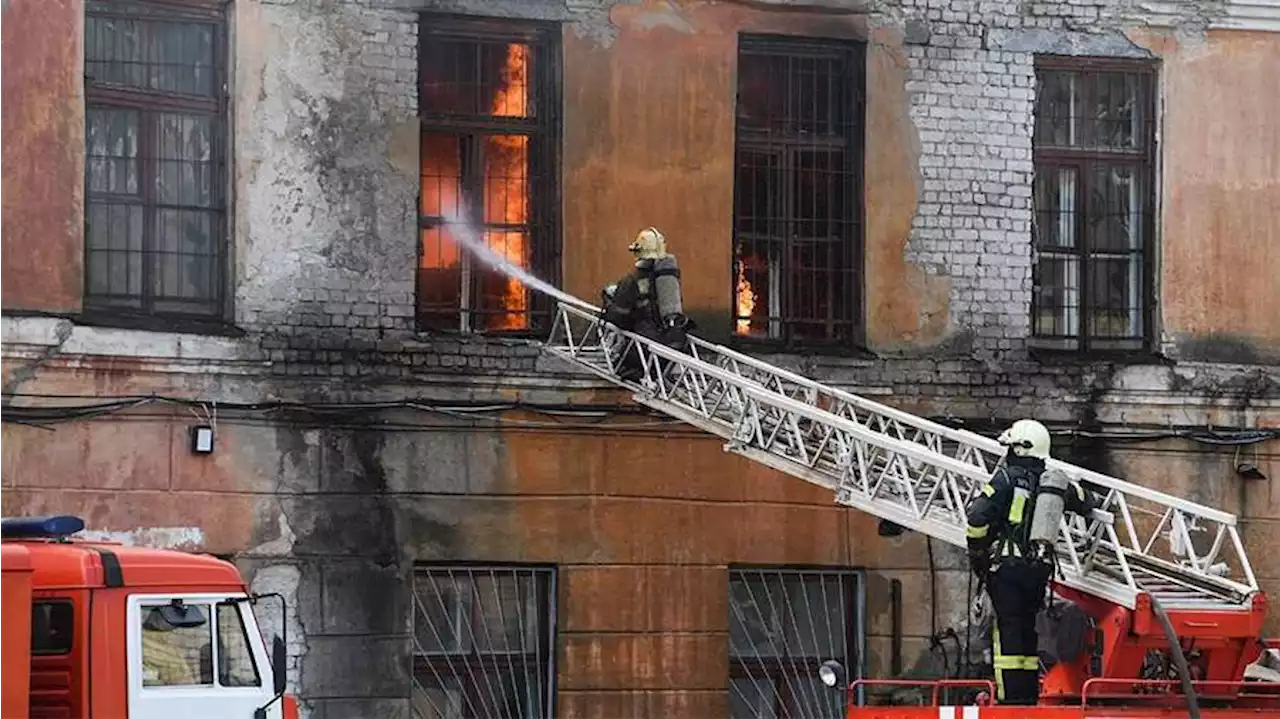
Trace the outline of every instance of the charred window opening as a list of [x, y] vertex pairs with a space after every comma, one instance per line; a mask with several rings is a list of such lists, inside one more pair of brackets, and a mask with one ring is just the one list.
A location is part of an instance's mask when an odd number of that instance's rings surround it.
[[1083, 351], [1145, 349], [1150, 342], [1154, 293], [1153, 268], [1155, 125], [1155, 68], [1147, 62], [1052, 58], [1038, 58], [1034, 142], [1035, 182], [1033, 198], [1034, 276], [1033, 331], [1036, 344], [1045, 348]]
[[416, 719], [503, 717], [554, 717], [555, 661], [555, 569], [546, 567], [512, 566], [443, 566], [416, 568], [413, 581], [413, 655], [412, 710]]
[[183, 3], [87, 2], [84, 33], [86, 114], [85, 309], [126, 315], [219, 318], [225, 313], [227, 258], [225, 171], [225, 24], [223, 3], [194, 1]]
[[733, 285], [736, 337], [783, 345], [853, 345], [860, 337], [861, 238], [862, 234], [862, 44], [849, 42], [802, 40], [744, 36], [739, 47], [738, 74]]
[[859, 574], [854, 570], [821, 570], [730, 568], [729, 609], [730, 718], [777, 717], [842, 716], [846, 692], [830, 689], [820, 682], [817, 669], [827, 660], [839, 661], [851, 680], [860, 675], [859, 649], [863, 639], [857, 588]]
[[424, 331], [537, 333], [548, 327], [549, 307], [545, 299], [533, 294], [520, 282], [485, 266], [458, 244], [447, 222], [452, 216], [466, 220], [487, 246], [508, 260], [555, 284], [558, 267], [557, 192], [555, 147], [558, 140], [558, 45], [552, 28], [539, 25], [496, 26], [485, 23], [447, 23], [427, 15], [420, 32], [420, 112], [422, 120], [420, 171], [420, 248], [417, 287], [417, 324]]

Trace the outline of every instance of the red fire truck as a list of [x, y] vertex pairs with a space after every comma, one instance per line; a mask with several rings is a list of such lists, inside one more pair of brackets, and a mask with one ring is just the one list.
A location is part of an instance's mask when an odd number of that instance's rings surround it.
[[209, 555], [123, 546], [118, 543], [78, 540], [73, 536], [84, 528], [84, 521], [70, 516], [5, 519], [0, 524], [0, 567], [3, 580], [3, 698], [0, 712], [4, 717], [133, 719], [192, 718], [297, 719], [297, 701], [285, 692], [285, 638], [276, 635], [269, 652], [253, 610], [269, 596], [284, 604], [278, 595], [252, 596], [234, 564]]

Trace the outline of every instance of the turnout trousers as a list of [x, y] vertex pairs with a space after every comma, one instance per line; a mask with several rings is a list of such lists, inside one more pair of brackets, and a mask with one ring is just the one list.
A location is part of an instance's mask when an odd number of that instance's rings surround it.
[[1046, 566], [1029, 563], [1021, 559], [1005, 557], [987, 579], [987, 591], [992, 601], [995, 617], [992, 641], [994, 669], [998, 704], [1035, 705], [1039, 697], [1039, 662], [1036, 618], [1044, 600], [1050, 569]]

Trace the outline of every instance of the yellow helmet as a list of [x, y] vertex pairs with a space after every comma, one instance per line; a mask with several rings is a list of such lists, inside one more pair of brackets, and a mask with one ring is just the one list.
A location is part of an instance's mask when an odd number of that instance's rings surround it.
[[634, 241], [627, 248], [640, 259], [653, 259], [660, 258], [666, 255], [666, 247], [665, 238], [661, 232], [653, 227], [648, 227], [638, 233]]

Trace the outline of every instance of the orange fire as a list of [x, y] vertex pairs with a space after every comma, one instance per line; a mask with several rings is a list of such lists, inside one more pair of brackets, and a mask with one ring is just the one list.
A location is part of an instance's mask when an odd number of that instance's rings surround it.
[[[485, 157], [485, 224], [524, 225], [528, 218], [528, 137], [523, 135], [496, 135], [486, 138]], [[491, 102], [490, 111], [494, 116], [523, 117], [527, 114], [527, 76], [529, 47], [514, 43], [507, 46], [507, 57], [501, 74], [502, 86]], [[505, 285], [501, 306], [508, 313], [494, 316], [489, 323], [490, 329], [524, 329], [527, 325], [528, 295], [521, 282], [513, 278], [504, 278]], [[528, 268], [527, 247], [527, 232], [502, 231], [485, 233], [485, 244], [514, 265]]]
[[[483, 222], [488, 226], [523, 226], [529, 219], [528, 137], [524, 135], [482, 135], [483, 196], [471, 200], [483, 203]], [[439, 217], [461, 209], [462, 161], [457, 134], [423, 134], [421, 148], [421, 210], [424, 215]], [[458, 274], [439, 274], [421, 288], [421, 303], [428, 312], [442, 315], [458, 308], [462, 258], [455, 240], [443, 227], [423, 230], [423, 270], [452, 270]], [[501, 312], [484, 318], [480, 329], [521, 329], [527, 327], [528, 294], [520, 281], [472, 263], [472, 283], [480, 283], [479, 310]], [[487, 109], [493, 116], [522, 117], [527, 115], [528, 45], [508, 44], [499, 87]], [[491, 230], [484, 233], [484, 243], [514, 265], [529, 267], [527, 231]]]
[[751, 318], [757, 302], [757, 297], [751, 284], [746, 278], [745, 267], [746, 263], [740, 261], [736, 285], [736, 310], [738, 318], [737, 323], [737, 334], [749, 334], [752, 322]]

